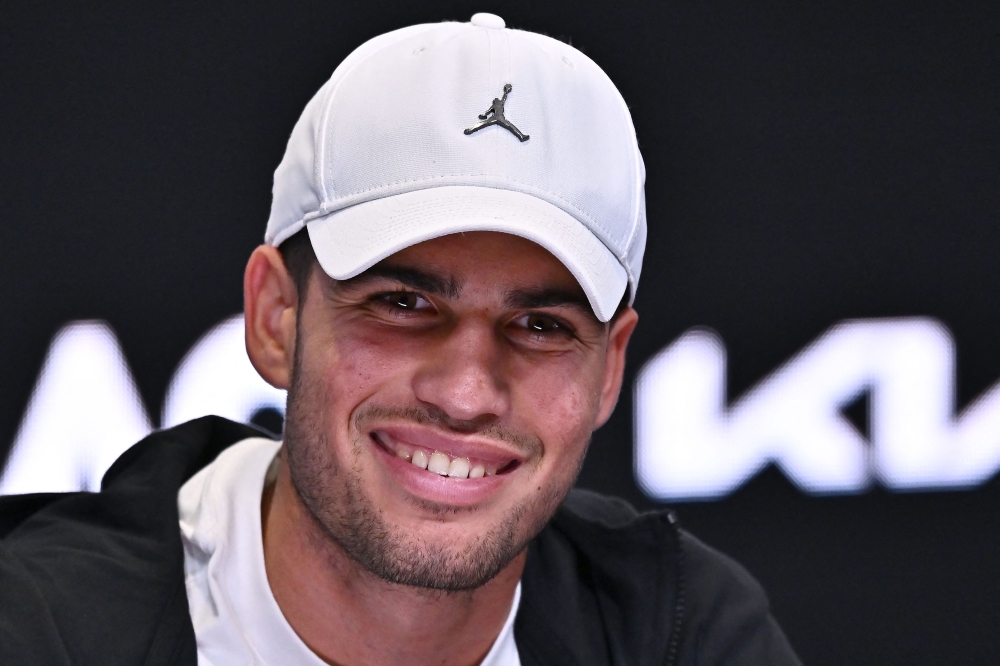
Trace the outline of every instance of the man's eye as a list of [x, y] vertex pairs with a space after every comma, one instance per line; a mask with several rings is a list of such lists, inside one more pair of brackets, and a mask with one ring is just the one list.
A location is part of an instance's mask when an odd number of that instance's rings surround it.
[[382, 295], [379, 300], [391, 307], [396, 309], [413, 311], [427, 308], [430, 304], [427, 300], [418, 294], [413, 292], [395, 292]]
[[551, 318], [539, 315], [529, 315], [527, 319], [527, 327], [534, 332], [548, 332], [560, 329], [562, 328], [559, 323]]
[[537, 335], [569, 335], [571, 332], [569, 328], [558, 320], [552, 317], [541, 314], [528, 314], [521, 320], [521, 324], [531, 333]]
[[415, 309], [418, 305], [418, 297], [412, 293], [401, 293], [392, 295], [392, 301], [394, 305], [404, 309]]

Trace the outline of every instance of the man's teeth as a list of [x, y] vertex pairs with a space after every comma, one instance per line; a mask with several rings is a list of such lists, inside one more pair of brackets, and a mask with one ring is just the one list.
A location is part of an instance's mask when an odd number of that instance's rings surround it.
[[468, 459], [458, 458], [451, 461], [447, 472], [449, 477], [458, 478], [468, 478], [470, 475], [470, 463]]
[[471, 478], [480, 478], [496, 474], [497, 468], [496, 464], [474, 463], [467, 458], [452, 458], [443, 452], [435, 451], [429, 454], [421, 449], [416, 449], [411, 452], [401, 448], [396, 450], [396, 456], [418, 467], [435, 473], [441, 476], [460, 479]]
[[422, 469], [427, 469], [429, 461], [427, 454], [420, 450], [416, 450], [412, 455], [411, 459], [411, 463], [416, 466]]
[[439, 452], [434, 452], [431, 456], [427, 466], [427, 470], [438, 474], [442, 476], [447, 476], [450, 468], [450, 458], [446, 454]]

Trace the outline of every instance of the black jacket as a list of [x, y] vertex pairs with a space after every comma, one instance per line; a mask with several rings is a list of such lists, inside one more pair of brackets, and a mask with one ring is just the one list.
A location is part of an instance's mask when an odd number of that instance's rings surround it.
[[[188, 607], [176, 496], [182, 484], [231, 444], [261, 432], [217, 417], [207, 417], [149, 436], [122, 455], [105, 475], [100, 493], [40, 494], [0, 497], [0, 664], [37, 665], [193, 665], [197, 663], [195, 638]], [[515, 638], [522, 665], [798, 664], [797, 659], [769, 612], [763, 591], [744, 569], [679, 529], [671, 512], [638, 513], [624, 502], [584, 491], [574, 491], [530, 546], [515, 625]]]

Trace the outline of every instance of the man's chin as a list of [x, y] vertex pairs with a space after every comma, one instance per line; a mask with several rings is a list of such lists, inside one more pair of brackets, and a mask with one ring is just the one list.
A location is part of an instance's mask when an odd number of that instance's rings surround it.
[[449, 529], [417, 528], [377, 525], [365, 535], [358, 534], [358, 538], [338, 543], [349, 556], [376, 577], [393, 584], [443, 591], [459, 591], [477, 588], [489, 582], [508, 566], [525, 547], [527, 539], [514, 534], [515, 523], [511, 521], [488, 530], [481, 536], [455, 538], [454, 523]]

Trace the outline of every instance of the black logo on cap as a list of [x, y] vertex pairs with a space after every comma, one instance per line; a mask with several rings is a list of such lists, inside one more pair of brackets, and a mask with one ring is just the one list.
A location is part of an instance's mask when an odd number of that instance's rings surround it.
[[477, 117], [484, 122], [479, 123], [474, 126], [464, 130], [464, 134], [469, 135], [491, 125], [498, 125], [506, 129], [516, 136], [522, 142], [527, 141], [530, 137], [522, 133], [509, 121], [505, 118], [504, 111], [504, 107], [507, 96], [512, 91], [512, 85], [508, 83], [504, 85], [503, 89], [504, 93], [502, 98], [494, 98], [491, 106], [482, 114]]

